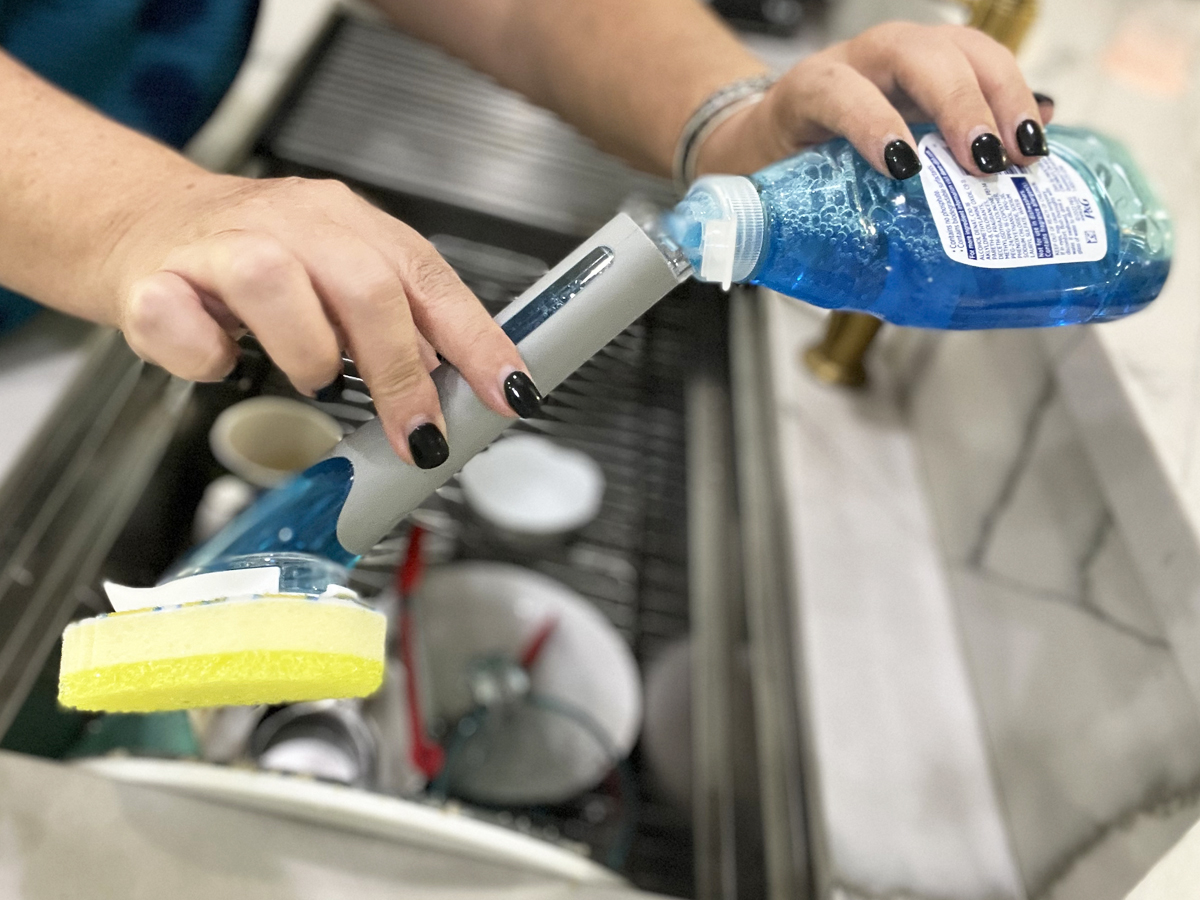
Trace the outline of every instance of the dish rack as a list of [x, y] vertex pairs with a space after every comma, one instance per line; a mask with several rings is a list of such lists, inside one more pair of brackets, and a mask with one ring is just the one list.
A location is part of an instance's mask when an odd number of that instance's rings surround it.
[[[570, 541], [526, 551], [503, 540], [467, 509], [456, 476], [367, 554], [352, 571], [352, 586], [367, 601], [389, 587], [407, 546], [409, 530], [416, 521], [425, 529], [433, 564], [476, 559], [519, 564], [559, 580], [593, 603], [628, 643], [641, 671], [674, 641], [687, 636], [689, 627], [685, 394], [691, 355], [698, 351], [692, 324], [699, 304], [719, 318], [721, 299], [708, 291], [703, 301], [685, 289], [664, 300], [547, 397], [539, 419], [517, 421], [510, 430], [543, 435], [592, 456], [603, 468], [607, 486], [599, 515]], [[636, 831], [622, 869], [640, 887], [677, 896], [692, 896], [692, 827], [685, 811], [660, 798], [650, 786], [638, 748], [629, 760], [636, 796], [619, 798], [610, 782], [558, 806], [490, 810], [491, 820], [549, 838], [585, 845], [595, 859], [605, 861], [627, 811], [617, 807], [629, 803], [636, 808]], [[313, 403], [351, 430], [375, 412], [352, 360], [346, 360], [347, 388], [340, 403]], [[492, 298], [487, 303], [493, 313], [528, 285], [506, 284], [512, 295], [499, 291], [500, 272], [485, 271], [480, 261], [491, 257], [477, 246], [473, 269], [450, 255], [467, 286]], [[302, 398], [273, 365], [242, 395], [268, 394]], [[261, 352], [250, 340], [243, 350], [256, 356]]]
[[[631, 194], [665, 207], [675, 196], [668, 181], [635, 172], [585, 141], [572, 128], [437, 50], [377, 24], [337, 15], [317, 42], [262, 132], [246, 165], [254, 174], [338, 177], [380, 207], [425, 234], [493, 316], [612, 215]], [[454, 478], [411, 517], [428, 531], [443, 561], [476, 559], [512, 562], [558, 579], [594, 604], [628, 643], [643, 674], [662, 650], [690, 633], [696, 544], [688, 526], [698, 443], [693, 421], [697, 378], [728, 385], [726, 297], [710, 287], [685, 283], [549, 395], [539, 418], [514, 424], [513, 430], [540, 434], [592, 456], [603, 468], [607, 487], [600, 514], [569, 543], [523, 551], [501, 539], [468, 510]], [[698, 859], [734, 852], [728, 831], [719, 825], [697, 842], [695, 823], [722, 819], [705, 804], [690, 812], [661, 799], [649, 783], [640, 748], [629, 759], [638, 824], [621, 872], [640, 888], [680, 896], [723, 896], [720, 879], [729, 880], [730, 865], [700, 865]], [[586, 845], [601, 862], [619, 837], [623, 817], [609, 785], [555, 807], [492, 812], [519, 826]], [[356, 566], [353, 586], [367, 596], [387, 586], [407, 542], [405, 522]], [[353, 380], [341, 403], [322, 407], [350, 428], [372, 413], [368, 393]], [[291, 391], [277, 372], [264, 389]], [[347, 375], [358, 376], [347, 359]]]

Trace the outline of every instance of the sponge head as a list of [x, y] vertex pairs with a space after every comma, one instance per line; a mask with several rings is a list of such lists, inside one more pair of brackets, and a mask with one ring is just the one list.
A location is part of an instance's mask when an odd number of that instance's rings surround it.
[[83, 710], [119, 712], [142, 712], [212, 706], [273, 704], [332, 698], [364, 696], [378, 689], [383, 677], [386, 617], [348, 599], [287, 594], [270, 594], [108, 614], [71, 624], [64, 634], [58, 698], [63, 705]]

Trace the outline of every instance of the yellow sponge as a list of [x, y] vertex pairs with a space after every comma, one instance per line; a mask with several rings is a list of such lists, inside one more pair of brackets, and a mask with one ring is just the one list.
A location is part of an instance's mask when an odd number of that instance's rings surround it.
[[58, 700], [65, 706], [94, 711], [141, 712], [211, 706], [268, 704], [367, 695], [377, 689], [383, 678], [386, 617], [350, 600], [290, 594], [267, 594], [108, 614], [71, 624], [64, 633]]

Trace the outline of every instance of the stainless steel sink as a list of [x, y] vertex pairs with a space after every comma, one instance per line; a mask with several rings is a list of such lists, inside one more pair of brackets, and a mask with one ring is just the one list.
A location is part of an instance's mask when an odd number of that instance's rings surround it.
[[[667, 801], [650, 785], [639, 748], [630, 760], [637, 777], [638, 828], [622, 873], [642, 889], [688, 897], [758, 896], [764, 892], [753, 712], [747, 669], [736, 660], [746, 640], [733, 468], [725, 296], [699, 285], [684, 285], [552, 393], [542, 418], [516, 425], [586, 451], [603, 466], [609, 486], [601, 515], [568, 546], [523, 554], [499, 543], [467, 515], [454, 481], [427, 502], [420, 515], [451, 547], [450, 558], [510, 559], [562, 580], [592, 601], [626, 640], [643, 667], [676, 639], [689, 636], [706, 665], [694, 667], [692, 687], [694, 789], [691, 811]], [[493, 313], [609, 216], [631, 191], [666, 203], [669, 185], [632, 172], [586, 143], [570, 129], [444, 56], [377, 25], [339, 17], [322, 38], [243, 167], [265, 175], [297, 174], [339, 177], [428, 236]], [[236, 385], [187, 385], [135, 360], [118, 335], [98, 335], [89, 369], [3, 491], [0, 507], [0, 614], [7, 624], [0, 652], [0, 730], [9, 728], [38, 677], [52, 687], [55, 641], [68, 620], [104, 608], [97, 588], [102, 578], [149, 586], [189, 547], [193, 516], [206, 484], [223, 472], [208, 450], [207, 431], [222, 408], [252, 393], [296, 394], [250, 339], [243, 343], [259, 371]], [[613, 840], [613, 818], [594, 814], [608, 798], [594, 791], [558, 807], [489, 812], [494, 819], [583, 844], [599, 857]], [[355, 570], [356, 587], [368, 596], [389, 583], [408, 524], [404, 524]], [[366, 395], [325, 408], [350, 427], [374, 413]]]

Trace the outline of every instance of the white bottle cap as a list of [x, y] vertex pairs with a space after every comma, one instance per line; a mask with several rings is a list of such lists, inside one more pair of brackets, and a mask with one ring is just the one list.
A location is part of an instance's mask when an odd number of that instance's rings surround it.
[[692, 186], [688, 193], [703, 192], [714, 198], [722, 214], [720, 218], [708, 220], [703, 223], [700, 270], [698, 276], [701, 280], [719, 282], [728, 290], [731, 282], [748, 280], [757, 265], [763, 245], [765, 226], [764, 210], [757, 189], [751, 180], [743, 176], [714, 175], [700, 178]]

